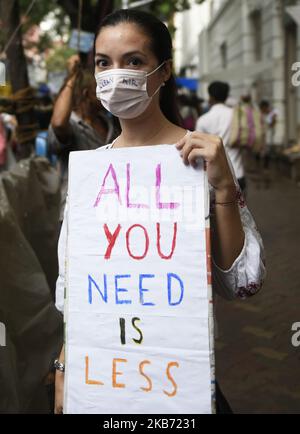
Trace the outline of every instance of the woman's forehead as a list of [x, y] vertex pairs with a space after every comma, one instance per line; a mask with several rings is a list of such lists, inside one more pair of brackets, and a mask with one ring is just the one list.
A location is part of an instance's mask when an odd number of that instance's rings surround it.
[[117, 50], [130, 52], [133, 51], [143, 51], [146, 55], [151, 53], [150, 49], [151, 43], [149, 38], [140, 28], [140, 27], [133, 23], [121, 23], [114, 26], [108, 26], [102, 29], [97, 37], [95, 46], [96, 50], [96, 54], [99, 52], [105, 54], [110, 55], [104, 51]]

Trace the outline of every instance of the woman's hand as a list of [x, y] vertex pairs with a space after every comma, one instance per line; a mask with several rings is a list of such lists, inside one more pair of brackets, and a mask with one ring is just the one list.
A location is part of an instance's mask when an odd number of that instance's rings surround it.
[[63, 407], [64, 387], [64, 372], [58, 371], [57, 369], [55, 377], [55, 406], [54, 413], [57, 414], [62, 414], [63, 412]]
[[[198, 132], [193, 132], [185, 136], [177, 145], [178, 148], [185, 164], [189, 164], [196, 166], [198, 157], [202, 157], [206, 163], [208, 178], [209, 183], [215, 188], [215, 197], [217, 206], [211, 222], [213, 230], [212, 233], [212, 247], [214, 260], [221, 269], [226, 270], [230, 269], [235, 260], [242, 250], [244, 243], [244, 233], [237, 201], [237, 189], [234, 180], [226, 155], [222, 141], [219, 137]], [[230, 206], [225, 205], [230, 204]]]
[[[64, 372], [60, 371], [61, 370], [56, 370], [55, 383], [55, 406], [54, 413], [57, 414], [62, 414], [63, 412], [64, 387]], [[65, 360], [64, 345], [63, 345], [60, 353], [59, 360], [62, 364], [65, 364]]]
[[67, 66], [68, 72], [70, 76], [76, 74], [77, 71], [80, 64], [80, 59], [78, 54], [74, 54], [76, 55], [72, 55], [67, 61]]
[[[233, 177], [228, 163], [223, 144], [222, 139], [216, 136], [197, 132], [193, 132], [188, 134], [178, 142], [176, 146], [185, 164], [189, 164], [196, 168], [198, 158], [202, 157], [206, 163], [208, 178], [209, 183], [215, 188], [216, 192], [233, 192], [235, 195], [236, 189]], [[226, 200], [226, 195], [224, 195], [224, 200]]]

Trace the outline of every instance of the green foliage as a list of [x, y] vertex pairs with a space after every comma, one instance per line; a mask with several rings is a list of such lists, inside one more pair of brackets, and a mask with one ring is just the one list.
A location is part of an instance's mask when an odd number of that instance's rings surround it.
[[[56, 27], [54, 30], [59, 34], [63, 34], [66, 30], [66, 16], [70, 16], [70, 11], [77, 12], [79, 1], [77, 0], [37, 0], [30, 12], [27, 20], [23, 27], [23, 32], [25, 32], [33, 25], [39, 25], [42, 20], [51, 12], [55, 15], [56, 21]], [[172, 21], [174, 13], [190, 8], [194, 0], [154, 0], [151, 4], [142, 8], [150, 11], [163, 20], [168, 22], [170, 30], [173, 33], [175, 29], [173, 28]], [[51, 37], [44, 35], [41, 40], [38, 47], [41, 51], [51, 47]], [[21, 15], [24, 15], [32, 0], [19, 0], [20, 9]], [[84, 3], [88, 1], [90, 10], [101, 4], [101, 0], [84, 0]], [[110, 0], [113, 2], [115, 9], [122, 7], [122, 0]], [[2, 32], [0, 30], [0, 46], [4, 46], [4, 41]], [[195, 0], [195, 2], [199, 4], [206, 0]], [[129, 4], [137, 1], [135, 0], [130, 0]]]
[[[55, 0], [38, 0], [40, 1], [36, 1], [34, 5], [29, 14], [28, 21], [28, 23], [26, 23], [26, 27], [31, 25], [34, 24], [39, 24], [47, 14], [57, 8], [57, 1]], [[25, 14], [25, 13], [29, 6], [32, 0], [19, 0], [20, 10], [21, 15]]]
[[[190, 0], [154, 0], [148, 5], [143, 7], [144, 10], [150, 11], [160, 18], [166, 21], [171, 21], [174, 15], [174, 13], [179, 12], [186, 10], [190, 8], [194, 2], [200, 4], [206, 0], [194, 0], [196, 1]], [[115, 0], [115, 9], [122, 8], [122, 0]], [[138, 0], [129, 0], [129, 5], [134, 3]]]
[[[55, 13], [57, 20], [59, 29], [61, 24], [63, 25], [66, 15], [71, 11], [64, 8], [64, 5], [68, 4], [70, 9], [71, 8], [76, 11], [78, 8], [79, 0], [71, 0], [67, 2], [60, 0], [37, 0], [30, 12], [28, 21], [24, 26], [24, 30], [26, 30], [33, 24], [39, 24], [49, 12]], [[167, 21], [171, 20], [175, 12], [179, 12], [190, 8], [194, 0], [153, 0], [153, 2], [145, 8], [155, 13], [159, 17]], [[24, 14], [32, 0], [19, 0], [21, 14]], [[101, 0], [88, 0], [91, 10], [99, 4], [101, 5]], [[122, 0], [110, 0], [114, 3], [115, 9], [122, 7]], [[204, 2], [206, 0], [195, 0], [195, 2], [199, 4]], [[137, 1], [135, 0], [130, 0], [129, 4]]]
[[[173, 18], [174, 13], [179, 12], [181, 12], [188, 9], [192, 6], [193, 1], [191, 0], [175, 0], [171, 1], [161, 0], [154, 0], [150, 7], [153, 12], [163, 19], [167, 21], [168, 21]], [[206, 0], [196, 0], [195, 2], [199, 4]]]
[[76, 54], [76, 50], [71, 49], [67, 46], [63, 46], [54, 50], [53, 52], [48, 58], [46, 62], [47, 70], [51, 72], [54, 71], [62, 71], [66, 69], [67, 60], [74, 54]]

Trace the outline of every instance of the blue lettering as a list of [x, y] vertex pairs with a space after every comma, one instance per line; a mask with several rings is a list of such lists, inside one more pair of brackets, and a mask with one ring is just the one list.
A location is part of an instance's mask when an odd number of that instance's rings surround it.
[[115, 278], [115, 296], [116, 304], [130, 304], [133, 302], [130, 300], [119, 300], [119, 298], [118, 294], [124, 292], [128, 292], [128, 290], [123, 288], [119, 288], [118, 285], [118, 279], [126, 278], [130, 278], [132, 276], [130, 275], [116, 275]]
[[113, 83], [113, 78], [109, 78], [111, 79], [105, 79], [100, 82], [100, 89], [102, 89], [112, 83]]
[[[179, 277], [178, 275], [172, 273], [168, 273], [168, 301], [170, 306], [174, 306], [178, 305], [182, 302], [184, 293], [184, 286], [182, 281]], [[180, 297], [178, 301], [172, 301], [172, 288], [171, 284], [172, 278], [176, 279], [179, 282], [180, 286]]]
[[126, 85], [138, 87], [138, 84], [136, 80], [132, 78], [128, 79], [124, 78], [122, 82], [122, 83]]
[[104, 276], [104, 293], [102, 293], [99, 287], [92, 277], [89, 274], [88, 277], [88, 281], [89, 283], [88, 290], [89, 304], [92, 304], [92, 286], [94, 285], [101, 296], [104, 302], [107, 303], [108, 299], [107, 286], [107, 277], [105, 273]]
[[[175, 273], [167, 273], [167, 288], [168, 306], [177, 306], [182, 303], [184, 295], [184, 284], [182, 279]], [[88, 275], [88, 301], [90, 305], [94, 302], [93, 297], [100, 296], [104, 303], [108, 304], [108, 281], [109, 277], [107, 274], [103, 274], [103, 287], [101, 287], [93, 278], [89, 273]], [[130, 299], [129, 289], [123, 288], [120, 279], [132, 279], [132, 274], [124, 274], [122, 275], [114, 275], [114, 279], [115, 301], [116, 305], [130, 305], [134, 302]], [[154, 274], [139, 274], [139, 281], [137, 290], [139, 291], [139, 303], [143, 306], [156, 306], [157, 303], [147, 299], [151, 290], [143, 285], [147, 286], [144, 282], [145, 279], [152, 279], [157, 276]], [[128, 281], [127, 287], [131, 288], [132, 284]], [[110, 301], [113, 302], [113, 297], [110, 297]]]
[[147, 289], [143, 288], [143, 279], [146, 278], [153, 278], [156, 276], [152, 274], [141, 274], [139, 277], [139, 287], [140, 299], [140, 303], [145, 306], [153, 306], [156, 304], [148, 302], [146, 303], [144, 300], [144, 293], [150, 291]]

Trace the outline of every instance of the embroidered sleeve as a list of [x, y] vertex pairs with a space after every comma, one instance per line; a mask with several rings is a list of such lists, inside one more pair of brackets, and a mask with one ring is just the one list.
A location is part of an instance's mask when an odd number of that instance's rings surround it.
[[[264, 250], [262, 240], [250, 211], [247, 207], [240, 190], [238, 190], [238, 202], [241, 219], [245, 235], [245, 239], [243, 248], [239, 256], [234, 262], [229, 270], [223, 270], [217, 266], [213, 259], [212, 261], [213, 277], [213, 288], [218, 294], [227, 299], [239, 298], [244, 299], [255, 295], [260, 289], [266, 274]], [[211, 194], [212, 206], [213, 206], [214, 197]]]

